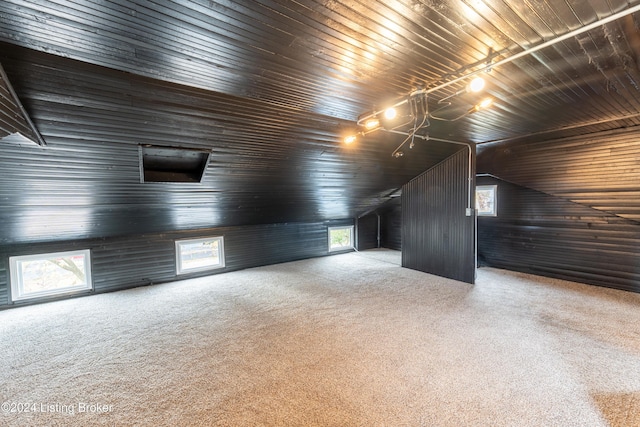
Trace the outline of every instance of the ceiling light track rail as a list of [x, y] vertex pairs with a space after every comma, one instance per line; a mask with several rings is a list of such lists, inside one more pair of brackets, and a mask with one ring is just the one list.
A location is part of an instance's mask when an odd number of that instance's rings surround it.
[[454, 84], [465, 80], [484, 72], [492, 70], [493, 68], [501, 66], [528, 55], [566, 40], [570, 38], [575, 37], [591, 30], [617, 20], [626, 16], [640, 11], [640, 4], [639, 4], [606, 17], [592, 23], [586, 25], [557, 37], [503, 59], [494, 63], [489, 63], [482, 67], [474, 71], [449, 81], [433, 87], [426, 91], [427, 94], [435, 92]]
[[[547, 41], [493, 63], [495, 52], [490, 51], [484, 66], [453, 79], [429, 88], [417, 88], [406, 96], [386, 108], [367, 113], [358, 118], [357, 125], [366, 129], [346, 138], [345, 143], [349, 144], [354, 142], [358, 137], [379, 130], [395, 133], [407, 134], [407, 138], [395, 149], [391, 156], [398, 157], [402, 155], [401, 148], [408, 142], [412, 148], [416, 137], [421, 138], [417, 133], [421, 128], [429, 126], [429, 119], [448, 121], [456, 121], [490, 106], [492, 102], [492, 98], [485, 98], [471, 108], [456, 116], [449, 118], [439, 115], [441, 111], [452, 105], [452, 99], [466, 92], [476, 92], [483, 89], [484, 81], [478, 75], [526, 56], [619, 19], [626, 16], [640, 11], [640, 4], [638, 4], [586, 25]], [[452, 85], [472, 78], [477, 77], [463, 89], [438, 101], [439, 108], [432, 112], [427, 111], [427, 97], [431, 94]], [[389, 124], [390, 116], [396, 114], [395, 110], [405, 105], [409, 104], [408, 120], [401, 124]], [[404, 128], [413, 124], [409, 131], [403, 132], [398, 129]], [[418, 102], [424, 105], [420, 111], [415, 110]], [[478, 88], [480, 80], [483, 86]], [[387, 124], [383, 123], [383, 119], [387, 119]]]

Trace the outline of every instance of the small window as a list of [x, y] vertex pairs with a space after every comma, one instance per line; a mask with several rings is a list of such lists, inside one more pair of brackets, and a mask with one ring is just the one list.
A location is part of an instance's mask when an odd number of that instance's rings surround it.
[[200, 239], [180, 240], [175, 242], [176, 246], [176, 258], [177, 274], [184, 274], [192, 272], [221, 268], [225, 267], [224, 256], [224, 246], [223, 237], [210, 237]]
[[346, 227], [329, 227], [328, 231], [329, 235], [329, 252], [346, 250], [354, 248], [353, 241], [354, 226], [348, 226]]
[[85, 249], [80, 251], [74, 251], [10, 257], [11, 300], [16, 301], [92, 290], [90, 251]]
[[478, 216], [497, 216], [497, 185], [481, 185], [476, 187], [476, 205], [478, 212]]

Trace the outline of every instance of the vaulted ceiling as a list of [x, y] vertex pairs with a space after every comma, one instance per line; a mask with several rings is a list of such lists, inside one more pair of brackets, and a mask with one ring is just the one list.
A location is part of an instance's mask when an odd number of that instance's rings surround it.
[[[321, 220], [354, 217], [382, 205], [404, 183], [462, 148], [447, 141], [482, 144], [569, 136], [640, 125], [640, 41], [638, 1], [608, 0], [443, 0], [364, 1], [328, 0], [195, 1], [11, 0], [0, 2], [0, 62], [20, 102], [47, 146], [7, 138], [0, 140], [0, 213], [4, 228], [0, 242], [89, 237], [212, 226]], [[438, 101], [462, 90], [470, 76], [482, 74], [488, 82], [485, 94], [494, 98], [492, 107], [453, 121], [430, 119], [412, 150], [406, 147], [401, 158], [390, 156], [406, 136], [383, 132], [370, 133], [349, 147], [342, 143], [344, 136], [355, 131], [358, 118], [418, 89], [427, 90], [429, 110], [439, 109]], [[202, 183], [140, 183], [140, 144], [210, 150], [211, 155]], [[451, 97], [450, 118], [473, 107], [478, 99], [467, 94]]]

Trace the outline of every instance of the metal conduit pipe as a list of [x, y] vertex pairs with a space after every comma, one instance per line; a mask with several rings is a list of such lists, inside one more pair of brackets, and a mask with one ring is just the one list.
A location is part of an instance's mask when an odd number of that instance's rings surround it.
[[[529, 55], [540, 50], [576, 36], [613, 21], [636, 12], [640, 11], [640, 4], [634, 6], [589, 24], [545, 42], [503, 59], [495, 63], [488, 64], [474, 71], [429, 89], [419, 89], [410, 93], [408, 97], [389, 107], [394, 108], [407, 103], [409, 98], [416, 95], [425, 94], [429, 94], [491, 69], [511, 62], [524, 56]], [[377, 110], [358, 119], [357, 124], [361, 125], [368, 119], [380, 114], [385, 110]]]
[[[548, 41], [535, 46], [501, 60], [487, 65], [467, 74], [429, 89], [421, 89], [411, 92], [408, 97], [396, 103], [391, 107], [397, 107], [407, 102], [413, 96], [423, 94], [429, 94], [488, 70], [506, 64], [515, 60], [583, 33], [636, 12], [640, 11], [640, 4], [639, 4], [584, 26]], [[419, 135], [414, 132], [413, 136], [426, 140], [431, 140], [467, 146], [469, 154], [468, 179], [468, 199], [466, 216], [470, 216], [470, 212], [472, 201], [472, 147], [470, 143], [461, 142], [442, 139]], [[384, 110], [378, 110], [358, 119], [357, 124], [360, 125], [366, 120], [382, 113]], [[388, 132], [409, 136], [411, 133], [402, 131], [392, 130]]]
[[[471, 143], [462, 142], [421, 135], [415, 134], [415, 138], [420, 138], [426, 141], [435, 141], [466, 146], [468, 150], [468, 191], [467, 210], [466, 215], [471, 216], [470, 210], [472, 203], [472, 181], [473, 177], [472, 164], [472, 147]], [[412, 133], [402, 131], [392, 130], [387, 131], [393, 133], [404, 135], [409, 135]]]
[[381, 217], [379, 213], [377, 212], [376, 211], [377, 219], [377, 248], [380, 248], [381, 246]]

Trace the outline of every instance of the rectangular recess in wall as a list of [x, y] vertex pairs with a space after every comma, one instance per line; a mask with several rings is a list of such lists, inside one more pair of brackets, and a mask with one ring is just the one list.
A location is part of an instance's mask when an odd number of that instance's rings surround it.
[[147, 145], [139, 145], [139, 153], [141, 180], [142, 183], [155, 182], [194, 183], [198, 183], [202, 181], [206, 169], [208, 165], [211, 152], [207, 150], [188, 148]]

